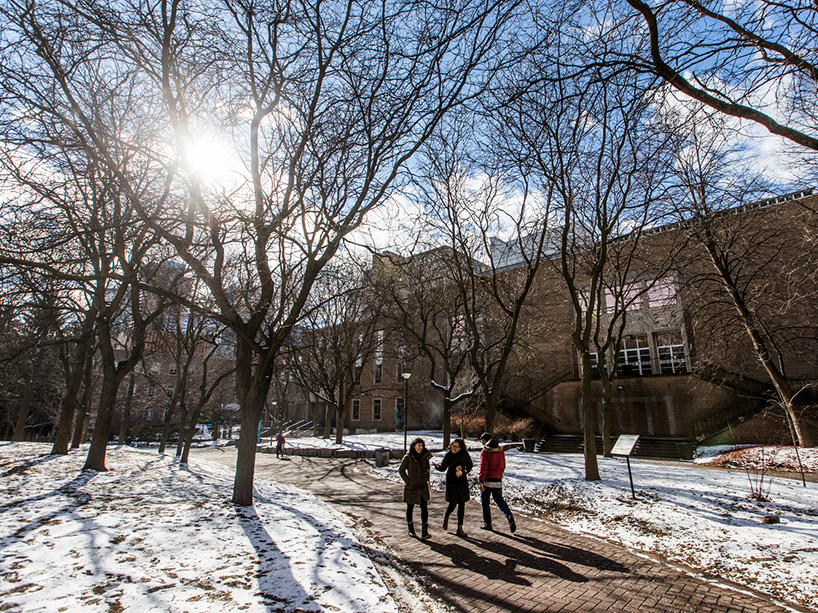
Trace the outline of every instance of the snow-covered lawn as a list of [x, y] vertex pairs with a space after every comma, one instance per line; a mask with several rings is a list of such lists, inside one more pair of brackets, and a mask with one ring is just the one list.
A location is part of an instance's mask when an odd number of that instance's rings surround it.
[[255, 507], [246, 509], [231, 505], [232, 473], [211, 463], [191, 462], [190, 471], [179, 467], [171, 455], [162, 458], [153, 450], [108, 448], [108, 473], [80, 472], [87, 450], [64, 456], [48, 456], [50, 445], [27, 443], [0, 443], [0, 609], [20, 611], [255, 611], [282, 610], [395, 611], [395, 604], [371, 560], [334, 511], [311, 495], [267, 482], [258, 482]]
[[[599, 459], [602, 482], [585, 482], [582, 456], [526, 454], [515, 450], [508, 452], [503, 494], [512, 507], [552, 521], [572, 531], [593, 535], [688, 566], [709, 575], [724, 578], [818, 610], [818, 483], [808, 481], [806, 489], [797, 479], [761, 477], [758, 470], [731, 472], [701, 467], [692, 463], [658, 463], [630, 459], [637, 498], [632, 497], [625, 459]], [[780, 450], [755, 448], [720, 456], [726, 449], [706, 449], [697, 461], [759, 468], [762, 462], [779, 470], [796, 467], [793, 449]], [[403, 434], [345, 436], [344, 448], [403, 448]], [[818, 473], [818, 449], [800, 450], [802, 464], [813, 473]], [[288, 441], [288, 445], [334, 447], [334, 439], [304, 438]], [[430, 449], [441, 449], [443, 440], [439, 432], [421, 433]], [[372, 472], [398, 482], [396, 461]], [[751, 489], [760, 488], [769, 501], [750, 500]], [[479, 442], [471, 439], [467, 442], [477, 466]], [[443, 473], [432, 472], [435, 489], [443, 490]], [[762, 524], [764, 516], [775, 516], [780, 523]]]
[[[47, 457], [49, 445], [0, 443], [0, 609], [59, 611], [134, 611], [291, 610], [392, 611], [397, 608], [374, 565], [338, 515], [307, 493], [257, 479], [255, 508], [239, 510], [230, 503], [232, 472], [207, 462], [192, 462], [190, 471], [180, 468], [172, 457], [159, 457], [154, 450], [109, 448], [109, 473], [81, 473], [85, 451], [65, 457]], [[632, 499], [625, 460], [599, 458], [602, 482], [585, 482], [581, 456], [528, 454], [509, 450], [504, 492], [513, 508], [553, 521], [572, 531], [593, 535], [683, 564], [715, 577], [723, 577], [818, 611], [818, 483], [767, 476], [760, 485], [758, 473], [730, 472], [690, 464], [631, 461], [636, 497]], [[345, 436], [344, 449], [403, 448], [403, 434]], [[715, 458], [716, 449], [698, 460], [737, 465], [761, 461], [758, 449]], [[288, 446], [336, 447], [331, 439], [288, 439]], [[810, 471], [818, 473], [818, 450], [801, 450], [801, 460]], [[398, 482], [396, 461], [371, 473]], [[442, 448], [441, 434], [422, 433], [430, 449]], [[777, 470], [793, 464], [783, 452], [775, 460]], [[752, 500], [748, 495], [760, 486], [768, 501]], [[434, 472], [435, 489], [443, 490], [443, 474]], [[477, 463], [479, 444], [473, 440], [468, 442]], [[780, 523], [761, 523], [767, 516], [775, 516]], [[764, 451], [768, 466], [773, 450]]]

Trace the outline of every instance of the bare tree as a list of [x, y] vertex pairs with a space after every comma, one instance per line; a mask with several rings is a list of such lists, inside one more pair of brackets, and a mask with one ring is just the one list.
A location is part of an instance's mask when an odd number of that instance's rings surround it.
[[[376, 4], [365, 2], [311, 4], [297, 1], [248, 3], [231, 0], [209, 7], [166, 1], [153, 4], [34, 4], [21, 0], [10, 4], [7, 13], [16, 30], [13, 47], [27, 43], [42, 61], [29, 84], [65, 99], [76, 141], [114, 182], [116, 198], [136, 210], [154, 235], [173, 247], [183, 261], [206, 283], [218, 307], [210, 314], [229, 326], [236, 336], [237, 393], [242, 409], [242, 428], [233, 498], [237, 504], [251, 505], [256, 430], [268, 391], [277, 354], [300, 318], [314, 280], [361, 218], [399, 186], [401, 170], [448, 111], [483, 90], [495, 57], [504, 52], [498, 38], [516, 3], [463, 0], [445, 8], [419, 0]], [[245, 164], [230, 187], [213, 186], [194, 160], [205, 126], [224, 125], [222, 135]], [[127, 107], [119, 93], [141, 102], [124, 130], [109, 116], [86, 108], [89, 64], [111, 88], [104, 109]], [[118, 61], [105, 66], [99, 58], [114, 55]], [[126, 165], [120, 154], [126, 150], [133, 154]], [[67, 50], [82, 50], [69, 58]]]
[[[816, 91], [818, 84], [818, 68], [815, 41], [818, 23], [815, 7], [807, 3], [790, 1], [778, 2], [766, 0], [738, 5], [704, 3], [697, 0], [675, 0], [654, 4], [640, 0], [626, 0], [643, 21], [647, 29], [647, 40], [642, 51], [633, 55], [633, 65], [652, 71], [678, 91], [721, 113], [757, 123], [769, 131], [809, 149], [818, 150]], [[775, 94], [776, 106], [769, 104], [770, 94]]]
[[[561, 34], [530, 56], [519, 84], [512, 84], [502, 113], [509, 152], [530, 182], [538, 184], [551, 198], [557, 247], [550, 261], [564, 281], [573, 317], [572, 342], [579, 358], [586, 480], [599, 480], [595, 440], [597, 413], [592, 390], [593, 355], [617, 354], [619, 340], [631, 299], [622, 299], [644, 271], [637, 262], [641, 231], [659, 223], [667, 212], [659, 206], [664, 188], [663, 177], [669, 158], [661, 153], [668, 140], [651, 127], [651, 83], [633, 72], [610, 70], [603, 58], [617, 53], [618, 40], [588, 36], [591, 32], [567, 19], [559, 27]], [[602, 67], [575, 72], [586, 58]], [[607, 398], [613, 381], [610, 369], [604, 382]]]
[[361, 385], [362, 365], [384, 347], [378, 343], [377, 333], [381, 315], [380, 298], [374, 291], [368, 273], [355, 264], [338, 262], [327, 266], [317, 280], [307, 305], [306, 316], [297, 336], [293, 341], [293, 358], [290, 363], [302, 388], [327, 406], [324, 437], [329, 438], [332, 413], [336, 416], [336, 443], [341, 443], [349, 404]]
[[448, 247], [434, 247], [407, 258], [385, 254], [381, 258], [383, 262], [376, 282], [385, 302], [385, 318], [400, 336], [405, 360], [415, 353], [416, 357], [424, 360], [431, 386], [442, 395], [443, 446], [447, 449], [450, 442], [452, 410], [455, 406], [473, 395], [475, 387], [471, 371], [469, 349], [472, 345], [465, 319], [465, 294], [458, 289], [457, 279], [466, 276], [452, 274], [451, 267], [464, 263], [466, 259], [454, 257]]
[[[468, 120], [459, 118], [446, 126], [445, 131], [430, 145], [424, 172], [428, 180], [424, 205], [431, 232], [445, 248], [445, 275], [456, 295], [452, 300], [457, 309], [446, 316], [454, 320], [445, 342], [454, 350], [458, 341], [462, 344], [460, 348], [468, 357], [472, 383], [465, 393], [471, 394], [479, 390], [486, 410], [486, 430], [492, 430], [509, 365], [524, 342], [526, 322], [538, 321], [536, 317], [525, 317], [539, 267], [548, 248], [550, 195], [535, 192], [525, 180], [516, 182], [513, 174], [505, 171], [493, 156], [503, 149], [492, 142], [488, 155], [473, 153], [482, 149]], [[501, 234], [511, 237], [506, 240], [498, 239]], [[455, 361], [448, 366], [461, 369]]]
[[[162, 93], [189, 195], [178, 215], [186, 222], [179, 233], [157, 230], [209, 287], [218, 307], [218, 317], [235, 332], [237, 340], [237, 392], [243, 415], [233, 499], [237, 504], [251, 505], [256, 435], [277, 356], [299, 320], [316, 277], [336, 253], [345, 236], [396, 187], [401, 169], [447, 112], [481, 89], [479, 71], [488, 65], [499, 32], [514, 7], [508, 3], [464, 1], [444, 11], [427, 2], [370, 4], [365, 2], [333, 3], [317, 6], [299, 2], [228, 3], [215, 15], [222, 32], [215, 32], [203, 57], [212, 61], [217, 48], [220, 62], [202, 68], [191, 28], [202, 26], [178, 5], [164, 2], [138, 18], [149, 23], [155, 38], [133, 53], [139, 64], [150, 68]], [[248, 168], [240, 186], [223, 199], [208, 191], [187, 152], [195, 145], [199, 125], [208, 120], [196, 104], [204, 92], [211, 93], [216, 82], [230, 85], [212, 97], [211, 117], [221, 116], [231, 124]]]
[[[790, 213], [776, 220], [765, 206], [753, 207], [747, 202], [770, 188], [748, 173], [741, 161], [741, 152], [729, 142], [730, 136], [719, 129], [722, 122], [711, 123], [696, 115], [695, 126], [689, 129], [685, 148], [675, 166], [682, 191], [677, 199], [679, 216], [695, 248], [688, 264], [687, 279], [691, 292], [699, 337], [698, 358], [704, 363], [730, 353], [732, 366], [753, 375], [759, 365], [773, 387], [776, 399], [786, 415], [795, 440], [802, 446], [811, 447], [816, 443], [809, 428], [801, 427], [802, 412], [810, 410], [809, 392], [800, 380], [806, 377], [804, 356], [813, 355], [818, 345], [818, 333], [813, 315], [817, 289], [815, 274], [815, 246], [810, 234], [815, 221], [814, 207], [801, 207], [795, 202]], [[747, 341], [749, 345], [747, 353], [735, 350]], [[750, 361], [742, 364], [742, 355], [751, 356]]]

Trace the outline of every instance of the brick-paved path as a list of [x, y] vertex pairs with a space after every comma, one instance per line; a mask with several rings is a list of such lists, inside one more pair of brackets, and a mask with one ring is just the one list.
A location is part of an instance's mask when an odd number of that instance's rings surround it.
[[[548, 522], [535, 520], [515, 513], [518, 529], [515, 535], [510, 534], [503, 516], [493, 507], [496, 533], [480, 530], [481, 519], [479, 501], [467, 503], [465, 528], [469, 538], [461, 539], [453, 534], [457, 522], [451, 521], [448, 533], [440, 526], [445, 505], [441, 492], [435, 492], [430, 505], [431, 540], [425, 541], [408, 536], [405, 527], [405, 506], [401, 501], [402, 486], [373, 477], [364, 470], [372, 463], [366, 460], [293, 457], [278, 461], [274, 455], [258, 454], [256, 464], [256, 477], [270, 479], [307, 489], [364, 524], [376, 539], [384, 542], [395, 555], [422, 577], [430, 595], [459, 611], [477, 612], [488, 611], [520, 612], [537, 611], [614, 611], [773, 612], [792, 610], [775, 604], [768, 598], [721, 587], [615, 545], [571, 533]], [[235, 465], [235, 452], [216, 450], [194, 450], [194, 456]], [[419, 533], [419, 509], [414, 509]]]

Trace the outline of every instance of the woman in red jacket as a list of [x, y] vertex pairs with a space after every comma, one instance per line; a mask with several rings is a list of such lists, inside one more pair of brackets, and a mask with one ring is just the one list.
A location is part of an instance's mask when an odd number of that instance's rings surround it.
[[513, 534], [516, 530], [516, 523], [509, 507], [502, 495], [502, 479], [505, 467], [505, 457], [504, 452], [497, 441], [487, 433], [483, 433], [480, 438], [484, 445], [481, 455], [478, 481], [481, 494], [481, 502], [483, 517], [482, 529], [492, 530], [491, 510], [490, 506], [492, 497], [509, 523], [509, 528]]

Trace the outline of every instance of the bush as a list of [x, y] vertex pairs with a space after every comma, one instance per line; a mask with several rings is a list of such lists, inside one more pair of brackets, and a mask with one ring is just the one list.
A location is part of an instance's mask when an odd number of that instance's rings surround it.
[[[497, 414], [493, 436], [501, 440], [519, 441], [525, 438], [535, 437], [537, 430], [537, 422], [532, 418], [509, 419], [501, 414]], [[486, 431], [485, 422], [485, 411], [475, 415], [462, 418], [464, 435], [468, 438], [477, 438]], [[452, 421], [451, 428], [453, 435], [460, 432], [461, 418]]]

